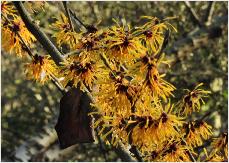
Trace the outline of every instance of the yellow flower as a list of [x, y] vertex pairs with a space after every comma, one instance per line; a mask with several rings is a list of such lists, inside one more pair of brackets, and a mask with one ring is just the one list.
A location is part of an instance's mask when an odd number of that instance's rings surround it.
[[140, 57], [140, 55], [144, 54], [145, 49], [142, 45], [138, 37], [133, 37], [130, 31], [130, 27], [128, 25], [127, 29], [128, 28], [126, 31], [125, 27], [121, 27], [117, 22], [117, 26], [110, 27], [112, 28], [108, 30], [108, 35], [105, 39], [105, 42], [107, 46], [107, 50], [106, 55], [109, 57], [107, 58], [123, 63], [130, 64], [134, 61], [133, 60]]
[[[146, 116], [147, 115], [140, 116], [136, 115], [130, 120], [128, 122], [131, 127], [129, 128], [133, 128], [132, 135], [133, 144], [138, 147], [141, 148], [141, 152], [146, 152], [151, 151], [156, 149], [158, 145], [159, 145], [168, 139], [174, 138], [179, 136], [179, 134], [176, 130], [175, 127], [180, 127], [183, 123], [182, 119], [179, 118], [172, 114], [171, 113], [172, 109], [173, 111], [173, 106], [168, 105], [165, 107], [165, 111], [162, 110], [158, 112], [161, 112], [159, 117], [154, 115], [154, 114]], [[156, 107], [155, 112], [157, 109], [161, 109]]]
[[17, 17], [15, 8], [14, 7], [12, 3], [13, 2], [7, 1], [2, 1], [1, 4], [1, 14], [4, 14], [4, 16], [10, 16]]
[[[108, 137], [111, 137], [110, 141], [108, 142], [114, 146], [118, 145], [119, 140], [120, 141], [125, 145], [127, 146], [128, 144], [128, 134], [126, 130], [126, 123], [122, 115], [115, 114], [117, 115], [111, 116], [113, 117], [108, 116], [104, 116], [97, 120], [94, 124], [95, 127], [99, 126], [100, 130], [98, 133], [101, 137], [102, 139], [106, 141]], [[111, 134], [112, 132], [112, 136]]]
[[80, 84], [81, 90], [84, 90], [84, 84], [90, 89], [92, 89], [93, 83], [96, 78], [96, 73], [100, 73], [97, 70], [97, 64], [93, 61], [87, 57], [79, 56], [75, 56], [77, 57], [71, 57], [67, 58], [67, 61], [63, 63], [62, 69], [60, 70], [60, 74], [64, 76], [63, 85], [64, 86], [65, 86], [70, 82], [72, 82], [73, 86], [77, 87], [78, 84]]
[[32, 62], [25, 65], [25, 72], [28, 79], [32, 79], [43, 84], [47, 81], [52, 78], [53, 75], [56, 75], [56, 68], [55, 64], [53, 60], [51, 60], [49, 56], [40, 56], [36, 54], [32, 59]]
[[180, 110], [177, 112], [181, 115], [185, 115], [193, 113], [191, 112], [196, 112], [200, 111], [200, 107], [201, 103], [204, 104], [206, 104], [205, 103], [202, 98], [204, 97], [208, 97], [208, 94], [212, 93], [210, 91], [206, 91], [202, 89], [196, 89], [199, 87], [203, 85], [203, 83], [200, 83], [195, 87], [193, 91], [191, 91], [187, 89], [188, 93], [188, 94], [184, 96], [182, 100], [179, 104]]
[[172, 29], [176, 31], [175, 27], [174, 27], [169, 23], [166, 21], [160, 21], [158, 18], [149, 16], [143, 16], [142, 18], [148, 19], [149, 21], [142, 26], [138, 28], [139, 29], [135, 31], [136, 34], [141, 33], [140, 38], [143, 39], [146, 44], [146, 48], [147, 47], [151, 49], [153, 53], [157, 53], [157, 52], [162, 44], [164, 39], [164, 34], [165, 30], [169, 29], [173, 28]]
[[169, 143], [165, 149], [168, 149], [164, 151], [165, 156], [163, 156], [158, 160], [156, 161], [169, 162], [191, 162], [191, 161], [188, 154], [187, 155], [187, 150], [189, 150], [188, 148], [183, 145], [179, 144], [181, 143], [179, 143], [173, 142]]
[[100, 80], [102, 81], [97, 82], [98, 86], [98, 92], [94, 94], [96, 98], [96, 101], [102, 109], [102, 112], [106, 113], [106, 115], [111, 115], [114, 113], [121, 115], [125, 117], [129, 117], [131, 113], [131, 104], [135, 95], [137, 88], [130, 83], [122, 74], [120, 75], [113, 76], [112, 74], [104, 74], [104, 77]]
[[173, 109], [174, 111], [174, 105], [171, 105], [169, 102], [165, 107], [163, 112], [162, 112], [160, 117], [159, 119], [158, 130], [160, 130], [161, 137], [163, 137], [163, 134], [166, 137], [174, 137], [178, 135], [179, 134], [177, 130], [176, 131], [176, 127], [178, 127], [182, 126], [184, 122], [183, 123], [183, 118], [180, 118], [173, 114], [172, 113]]
[[184, 145], [179, 138], [171, 138], [169, 139], [168, 139], [162, 143], [157, 145], [156, 149], [151, 151], [146, 154], [146, 160], [150, 162], [191, 162], [190, 156], [188, 154], [188, 150], [192, 155], [196, 155], [196, 153], [194, 153], [193, 149], [190, 148]]
[[214, 139], [211, 145], [212, 145], [212, 146], [215, 151], [215, 152], [222, 151], [223, 151], [227, 159], [228, 157], [228, 133], [226, 132], [222, 134], [222, 136], [221, 134], [219, 138], [214, 138]]
[[[36, 40], [34, 36], [28, 31], [23, 22], [20, 18], [17, 18], [13, 20], [12, 21], [10, 24], [8, 23], [2, 25], [2, 46], [5, 51], [10, 53], [15, 52], [17, 56], [21, 57], [24, 56], [25, 52], [25, 48], [22, 42], [21, 43], [20, 37], [24, 40], [25, 44], [28, 46], [29, 46]], [[19, 34], [20, 36], [19, 38]]]
[[158, 71], [158, 66], [159, 68], [160, 63], [166, 63], [167, 65], [167, 61], [163, 61], [162, 58], [158, 59], [154, 58], [155, 57], [150, 57], [146, 55], [146, 56], [143, 57], [136, 63], [134, 68], [132, 69], [134, 70], [130, 70], [131, 74], [135, 74], [136, 78], [135, 81], [138, 82], [140, 81], [141, 83], [143, 80], [143, 88], [144, 88], [146, 92], [151, 92], [154, 99], [158, 99], [156, 98], [161, 97], [165, 100], [166, 100], [168, 96], [173, 95], [172, 92], [175, 88], [174, 86], [163, 79], [163, 78], [165, 75], [164, 74], [160, 75]]
[[[105, 37], [106, 34], [102, 31], [104, 30], [99, 30], [95, 29], [92, 33], [88, 32], [84, 33], [82, 37], [80, 38], [78, 43], [76, 45], [75, 43], [74, 49], [78, 49], [85, 50], [89, 52], [90, 50], [90, 52], [94, 51], [99, 50], [101, 51], [103, 47], [102, 48], [103, 44], [102, 37]], [[95, 52], [94, 54], [96, 54]]]
[[204, 162], [227, 162], [227, 159], [223, 159], [225, 158], [223, 156], [216, 153], [212, 154], [214, 155], [211, 155], [204, 160]]
[[211, 132], [212, 127], [205, 122], [201, 121], [195, 121], [184, 125], [184, 130], [187, 130], [186, 140], [187, 144], [193, 146], [193, 147], [200, 146], [202, 145], [203, 141], [209, 139], [212, 134], [212, 130]]
[[63, 45], [64, 44], [69, 45], [69, 46], [72, 50], [78, 42], [80, 37], [80, 34], [78, 34], [71, 29], [68, 19], [62, 12], [60, 16], [61, 20], [57, 19], [57, 21], [50, 26], [57, 32], [52, 36], [56, 38], [56, 42], [59, 47]]

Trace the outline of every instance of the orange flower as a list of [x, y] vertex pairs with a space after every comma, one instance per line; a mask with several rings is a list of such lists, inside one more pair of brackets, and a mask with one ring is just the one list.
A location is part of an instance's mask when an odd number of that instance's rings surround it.
[[161, 97], [165, 100], [166, 100], [168, 96], [173, 95], [172, 92], [175, 88], [174, 86], [163, 79], [163, 77], [166, 75], [164, 74], [159, 75], [158, 68], [161, 62], [167, 64], [167, 61], [163, 61], [162, 58], [158, 59], [154, 58], [155, 57], [150, 57], [146, 55], [139, 60], [138, 61], [130, 72], [133, 76], [135, 76], [137, 77], [133, 80], [136, 82], [142, 82], [143, 80], [143, 87], [145, 90], [146, 91], [152, 92], [152, 95], [154, 99], [158, 99], [156, 98]]
[[57, 44], [58, 46], [62, 46], [64, 44], [69, 45], [71, 50], [72, 49], [73, 49], [78, 42], [80, 38], [80, 34], [78, 34], [72, 30], [68, 21], [68, 19], [62, 12], [60, 16], [61, 20], [57, 19], [57, 21], [53, 24], [51, 26], [56, 32], [52, 36], [56, 38]]
[[193, 147], [200, 146], [202, 145], [203, 141], [209, 139], [212, 134], [212, 130], [211, 132], [212, 127], [205, 122], [201, 121], [193, 121], [195, 122], [191, 122], [185, 125], [184, 126], [184, 130], [187, 130], [188, 132], [186, 136], [185, 135], [187, 144], [193, 146]]
[[215, 151], [215, 152], [222, 151], [223, 151], [227, 159], [228, 159], [228, 133], [226, 132], [220, 135], [220, 137], [216, 138], [214, 138], [214, 139], [211, 145], [212, 145], [212, 146]]
[[55, 64], [53, 60], [51, 60], [49, 56], [43, 56], [35, 55], [33, 58], [31, 63], [27, 63], [25, 66], [25, 72], [28, 79], [32, 79], [43, 84], [47, 81], [51, 79], [52, 77], [52, 75], [56, 75], [56, 68]]
[[106, 55], [107, 55], [109, 59], [113, 59], [117, 61], [122, 63], [131, 64], [134, 60], [135, 59], [140, 57], [140, 55], [144, 53], [145, 49], [142, 45], [138, 37], [133, 37], [130, 30], [131, 30], [129, 26], [127, 27], [128, 29], [126, 30], [124, 26], [122, 28], [116, 21], [117, 26], [113, 26], [109, 31], [108, 29], [108, 35], [105, 39], [105, 42], [107, 47], [107, 51]]
[[24, 56], [25, 52], [25, 48], [21, 40], [22, 38], [23, 40], [27, 46], [29, 46], [36, 40], [34, 36], [28, 31], [23, 22], [20, 18], [17, 18], [13, 20], [9, 23], [6, 23], [6, 25], [2, 25], [2, 46], [4, 50], [10, 53], [15, 52], [17, 56], [21, 57]]
[[62, 63], [64, 64], [60, 71], [60, 74], [64, 76], [63, 83], [64, 87], [65, 86], [70, 82], [72, 82], [73, 86], [77, 87], [78, 84], [80, 84], [81, 90], [84, 90], [83, 85], [84, 87], [84, 84], [90, 88], [91, 89], [92, 89], [93, 83], [96, 80], [97, 66], [94, 61], [93, 61], [87, 57], [77, 56], [75, 57], [69, 57], [66, 62]]
[[208, 94], [212, 93], [210, 91], [206, 91], [202, 89], [196, 89], [199, 87], [203, 85], [203, 83], [200, 83], [195, 87], [193, 91], [186, 89], [188, 92], [188, 94], [184, 96], [182, 100], [179, 104], [180, 110], [177, 112], [181, 115], [185, 115], [193, 113], [191, 112], [196, 112], [200, 111], [200, 107], [201, 103], [205, 104], [203, 100], [203, 97], [208, 97]]
[[139, 32], [140, 34], [141, 32], [140, 39], [144, 40], [145, 43], [146, 41], [146, 47], [151, 49], [154, 54], [158, 52], [159, 49], [160, 51], [160, 46], [162, 45], [164, 38], [164, 34], [165, 30], [172, 29], [175, 31], [177, 31], [175, 27], [174, 27], [169, 23], [165, 20], [171, 19], [172, 18], [167, 18], [161, 21], [156, 17], [146, 16], [141, 17], [144, 18], [148, 20], [149, 21], [142, 26], [138, 28], [139, 29], [135, 31], [135, 33], [137, 36]]
[[1, 13], [5, 15], [3, 16], [10, 16], [17, 17], [15, 8], [14, 7], [12, 3], [13, 2], [6, 1], [2, 1], [1, 4]]

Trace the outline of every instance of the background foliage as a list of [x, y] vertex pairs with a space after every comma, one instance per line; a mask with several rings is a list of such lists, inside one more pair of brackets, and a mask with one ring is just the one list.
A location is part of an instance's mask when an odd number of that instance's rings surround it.
[[[210, 112], [207, 122], [214, 127], [214, 136], [217, 136], [228, 128], [228, 119], [227, 115], [228, 101], [228, 80], [227, 76], [228, 72], [228, 60], [227, 56], [228, 52], [228, 29], [227, 22], [228, 6], [227, 2], [215, 2], [211, 27], [220, 27], [220, 30], [210, 35], [207, 29], [198, 27], [194, 22], [184, 3], [185, 2], [70, 2], [69, 6], [78, 14], [76, 15], [87, 24], [95, 24], [102, 20], [98, 27], [107, 27], [113, 24], [112, 17], [131, 24], [132, 27], [141, 24], [140, 16], [146, 15], [155, 16], [162, 18], [170, 16], [178, 16], [177, 20], [172, 21], [172, 24], [177, 27], [179, 33], [172, 33], [172, 37], [166, 50], [168, 58], [172, 60], [172, 68], [167, 73], [166, 80], [171, 82], [178, 89], [174, 92], [177, 98], [181, 97], [184, 93], [183, 89], [186, 88], [192, 89], [197, 83], [203, 82], [206, 89], [213, 92], [206, 101], [206, 105], [202, 107], [202, 113], [190, 118], [194, 119]], [[23, 70], [23, 63], [18, 59], [1, 51], [1, 84], [2, 88], [1, 105], [1, 122], [2, 140], [1, 144], [3, 161], [27, 161], [29, 160], [36, 161], [121, 161], [111, 148], [102, 143], [102, 147], [98, 140], [93, 144], [79, 144], [64, 150], [60, 151], [58, 147], [58, 142], [54, 128], [59, 112], [59, 102], [61, 95], [51, 82], [44, 86], [31, 81], [26, 80]], [[54, 32], [48, 25], [53, 22], [60, 12], [64, 10], [61, 2], [47, 2], [43, 11], [38, 12], [33, 15], [36, 20], [39, 20], [39, 24], [46, 33], [50, 35]], [[191, 5], [202, 22], [208, 6], [208, 2], [192, 2]], [[36, 47], [38, 52], [42, 53], [41, 47]], [[219, 17], [226, 19], [225, 24]]]

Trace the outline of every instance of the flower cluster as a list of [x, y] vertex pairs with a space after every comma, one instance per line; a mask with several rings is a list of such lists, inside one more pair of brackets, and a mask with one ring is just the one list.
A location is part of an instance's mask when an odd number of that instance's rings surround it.
[[199, 87], [203, 85], [203, 83], [201, 83], [197, 85], [193, 91], [186, 89], [188, 92], [182, 99], [182, 100], [179, 105], [179, 114], [182, 115], [187, 115], [192, 113], [193, 112], [200, 111], [200, 109], [201, 103], [205, 104], [203, 100], [203, 97], [208, 97], [208, 94], [210, 94], [210, 91], [206, 91], [202, 89], [196, 89]]
[[60, 19], [56, 19], [58, 20], [53, 24], [51, 25], [51, 29], [52, 28], [56, 31], [54, 35], [52, 36], [56, 38], [56, 42], [59, 47], [62, 45], [67, 44], [72, 50], [76, 43], [78, 43], [79, 35], [72, 30], [68, 21], [68, 18], [62, 13], [61, 12]]
[[18, 16], [16, 14], [16, 10], [15, 9], [11, 3], [6, 1], [2, 1], [4, 2], [1, 2], [1, 13], [7, 15], [15, 17]]
[[[17, 17], [13, 17], [10, 21], [7, 17], [3, 17], [4, 24], [3, 22], [2, 25], [2, 46], [5, 51], [10, 53], [14, 53], [18, 56], [21, 57], [25, 56], [26, 52], [26, 48], [24, 44], [24, 43], [28, 46], [30, 46], [35, 40], [34, 36], [29, 32], [25, 26], [25, 25], [21, 19], [22, 18]], [[3, 12], [2, 14], [4, 14]]]
[[90, 89], [92, 89], [93, 83], [96, 78], [95, 74], [100, 72], [98, 72], [97, 64], [88, 57], [78, 56], [71, 57], [71, 55], [68, 59], [67, 57], [67, 61], [63, 63], [63, 65], [59, 73], [61, 75], [63, 75], [64, 79], [62, 82], [64, 87], [68, 84], [72, 83], [72, 85], [76, 87], [80, 84], [79, 86], [83, 89], [84, 84], [85, 85]]
[[48, 80], [52, 78], [52, 75], [56, 75], [56, 67], [54, 61], [50, 59], [50, 57], [46, 55], [47, 56], [41, 56], [36, 54], [32, 59], [32, 62], [25, 65], [25, 72], [28, 79], [34, 79], [34, 80], [43, 84]]
[[203, 140], [205, 140], [209, 139], [212, 134], [212, 130], [211, 132], [212, 127], [205, 122], [201, 121], [195, 121], [193, 122], [185, 123], [183, 127], [186, 133], [186, 141], [189, 145], [194, 147], [199, 146], [201, 146], [203, 144]]
[[[31, 51], [31, 47], [36, 40], [34, 36], [29, 32], [21, 18], [17, 14], [16, 10], [12, 4], [12, 2], [8, 2], [5, 1], [1, 2], [2, 20], [1, 26], [2, 38], [2, 46], [5, 51], [11, 54], [15, 54], [19, 57], [23, 57], [30, 56], [32, 60], [31, 61], [30, 63], [26, 63], [25, 66], [25, 73], [28, 79], [32, 79], [43, 84], [54, 76], [56, 75], [57, 69], [57, 68], [54, 62], [51, 58], [47, 56], [43, 56], [35, 54], [34, 56]], [[32, 6], [29, 7], [32, 9]]]

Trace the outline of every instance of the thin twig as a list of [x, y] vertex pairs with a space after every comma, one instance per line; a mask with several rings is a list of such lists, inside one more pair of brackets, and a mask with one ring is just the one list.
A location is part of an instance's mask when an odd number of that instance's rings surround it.
[[108, 61], [107, 57], [103, 54], [100, 54], [100, 56], [105, 65], [113, 72], [113, 70], [111, 66]]
[[206, 14], [204, 18], [204, 21], [206, 25], [210, 25], [211, 21], [212, 21], [212, 17], [214, 12], [215, 5], [215, 1], [210, 1], [206, 11]]
[[70, 13], [73, 17], [75, 19], [87, 30], [87, 25], [86, 25], [76, 16], [75, 12], [74, 12], [70, 9], [69, 8]]
[[211, 110], [209, 111], [198, 120], [198, 121], [202, 121], [206, 118], [208, 117], [213, 113], [217, 111], [218, 110]]
[[57, 78], [53, 75], [51, 73], [51, 78], [52, 76], [51, 80], [53, 83], [63, 95], [64, 94], [68, 91], [60, 84], [60, 83]]
[[139, 162], [143, 162], [143, 160], [138, 150], [137, 151], [137, 147], [134, 145], [132, 145], [130, 149], [130, 152], [134, 154], [134, 155], [138, 161]]
[[167, 46], [169, 41], [170, 32], [171, 31], [167, 29], [164, 35], [163, 42], [160, 48], [156, 54], [155, 55], [159, 60], [162, 55], [164, 50]]
[[[80, 48], [82, 49], [77, 49], [75, 50], [64, 54], [64, 58], [65, 58], [72, 55], [78, 55], [86, 49]], [[101, 49], [105, 49], [108, 47], [104, 45], [105, 46], [101, 46], [90, 48], [90, 51], [101, 50]]]
[[[196, 161], [194, 157], [190, 151], [191, 150], [187, 150], [187, 152], [190, 158], [193, 162], [197, 162]], [[182, 138], [181, 137], [182, 141], [186, 146], [187, 144], [187, 143], [183, 137]]]
[[[143, 160], [136, 146], [131, 144], [131, 148], [129, 150], [134, 156], [137, 160], [139, 162], [143, 162]], [[131, 136], [132, 138], [132, 129], [129, 134], [129, 137], [128, 140]]]
[[[143, 162], [143, 159], [141, 155], [136, 146], [132, 144], [133, 140], [132, 134], [133, 132], [133, 126], [135, 126], [134, 122], [131, 126], [130, 124], [126, 129], [128, 134], [128, 142], [131, 146], [131, 148], [129, 150], [134, 156], [137, 160], [139, 162]], [[131, 113], [135, 113], [136, 111], [136, 110], [135, 106], [140, 96], [143, 89], [142, 90], [142, 86], [141, 88], [137, 94], [134, 103], [132, 99], [131, 102], [132, 103], [134, 104], [131, 107]], [[133, 118], [135, 117], [131, 116], [132, 119], [135, 119]]]
[[69, 57], [67, 56], [78, 55], [83, 51], [82, 49], [78, 49], [73, 51], [72, 51], [65, 54], [64, 53], [64, 58]]
[[74, 30], [74, 28], [71, 18], [68, 7], [67, 6], [68, 1], [64, 1], [62, 2], [64, 7], [64, 8], [66, 12], [69, 23], [72, 30], [73, 32]]
[[107, 159], [106, 150], [103, 145], [102, 142], [102, 141], [99, 135], [98, 134], [99, 130], [98, 132], [98, 128], [96, 128], [96, 134], [98, 139], [100, 150], [102, 153], [106, 163], [108, 160]]
[[200, 26], [198, 27], [202, 27], [203, 26], [196, 13], [192, 7], [191, 6], [190, 2], [188, 1], [184, 1], [185, 5], [187, 9], [190, 14], [192, 20], [194, 24]]

